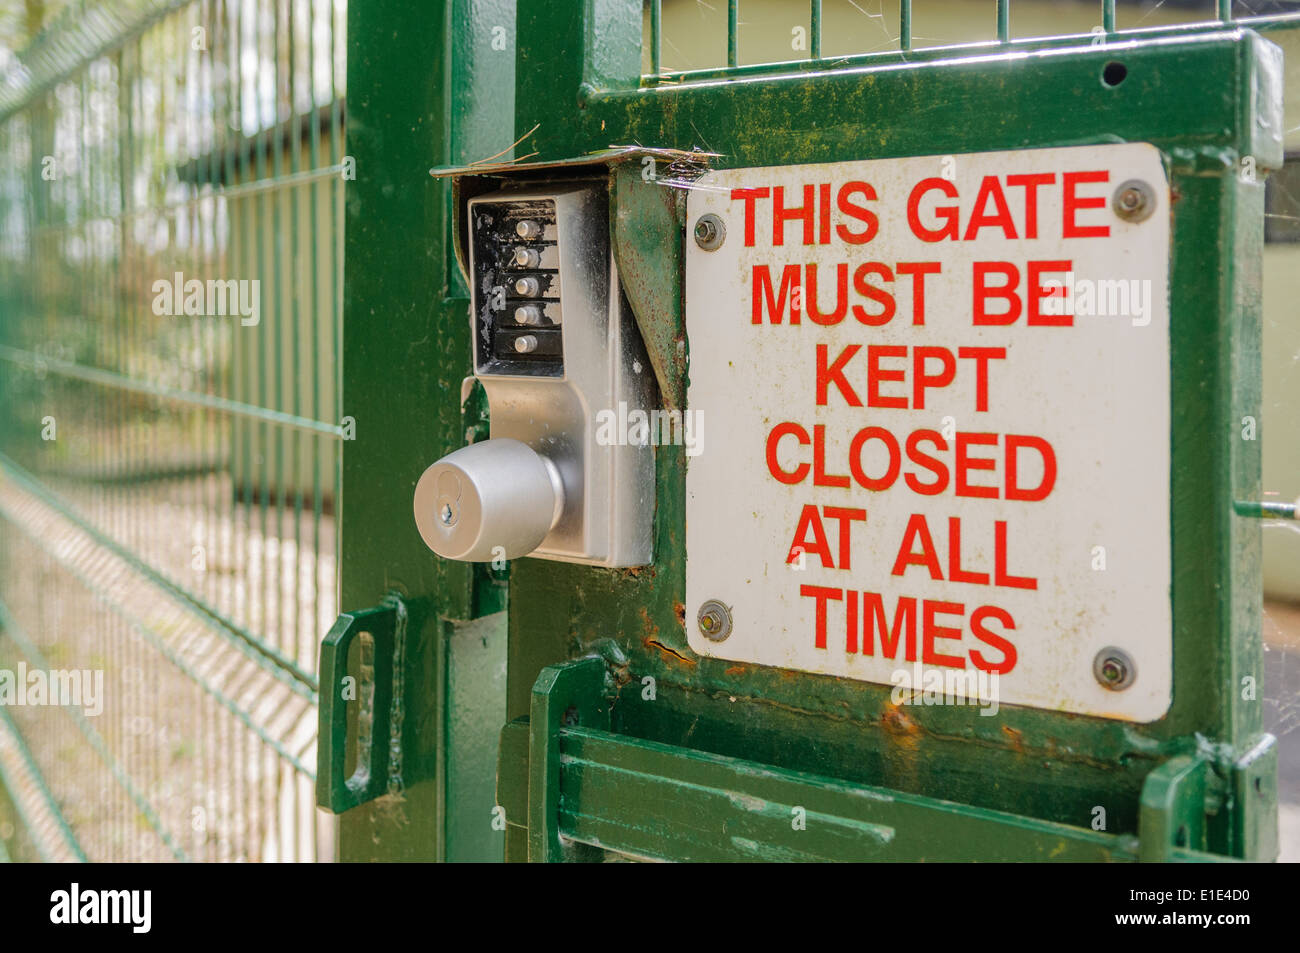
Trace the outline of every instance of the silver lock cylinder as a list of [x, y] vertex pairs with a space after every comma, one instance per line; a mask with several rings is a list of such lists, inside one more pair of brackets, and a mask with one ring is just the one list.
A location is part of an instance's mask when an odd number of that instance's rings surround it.
[[414, 494], [416, 522], [424, 542], [442, 557], [470, 561], [536, 557], [614, 567], [644, 565], [652, 561], [655, 450], [646, 442], [632, 442], [623, 426], [633, 409], [648, 414], [658, 402], [653, 373], [621, 286], [610, 242], [607, 182], [586, 180], [508, 188], [468, 198], [457, 212], [462, 216], [475, 374], [489, 398], [491, 439], [455, 451], [426, 469]]
[[426, 469], [417, 484], [414, 499], [415, 522], [425, 543], [440, 556], [452, 559], [483, 562], [500, 558], [511, 559], [532, 553], [557, 523], [564, 508], [564, 492], [559, 472], [552, 462], [518, 440], [498, 438], [458, 449]]

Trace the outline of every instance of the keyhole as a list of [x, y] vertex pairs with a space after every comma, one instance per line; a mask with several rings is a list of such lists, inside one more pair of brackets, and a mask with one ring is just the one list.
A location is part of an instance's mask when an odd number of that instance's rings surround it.
[[461, 494], [460, 482], [453, 470], [448, 469], [439, 476], [438, 483], [438, 517], [443, 527], [452, 527], [458, 520], [458, 504]]

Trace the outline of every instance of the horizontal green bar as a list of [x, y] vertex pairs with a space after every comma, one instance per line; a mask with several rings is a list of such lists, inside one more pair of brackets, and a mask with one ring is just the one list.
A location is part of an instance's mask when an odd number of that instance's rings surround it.
[[[21, 732], [8, 713], [6, 706], [0, 705], [0, 718], [41, 797], [45, 801], [47, 810], [51, 813], [67, 847], [79, 861], [86, 862], [87, 858], [76, 836], [63, 813], [39, 766], [24, 739]], [[43, 859], [49, 862], [51, 858], [39, 840], [30, 818], [26, 817], [19, 799], [16, 795], [17, 785], [5, 769], [4, 762], [0, 759], [0, 781], [11, 793], [11, 798]]]
[[4, 453], [0, 452], [0, 472], [5, 472], [20, 486], [74, 524], [101, 546], [125, 561], [142, 574], [152, 583], [176, 599], [227, 641], [239, 648], [262, 668], [303, 697], [315, 703], [318, 684], [316, 677], [305, 671], [292, 660], [245, 629], [236, 625], [198, 597], [168, 579], [133, 552], [97, 529], [69, 505]]
[[1286, 519], [1293, 520], [1300, 519], [1300, 504], [1292, 503], [1259, 502], [1251, 501], [1233, 501], [1233, 508], [1236, 514], [1244, 517]]
[[164, 205], [136, 207], [111, 216], [95, 216], [57, 223], [38, 226], [36, 232], [60, 232], [81, 231], [86, 225], [102, 222], [117, 223], [145, 214], [164, 214], [181, 210], [215, 199], [232, 199], [299, 186], [341, 174], [344, 169], [343, 163], [274, 177], [269, 177], [238, 185], [213, 189], [199, 193], [191, 198]]
[[39, 371], [50, 372], [66, 377], [82, 380], [131, 392], [149, 395], [173, 402], [202, 407], [302, 431], [338, 438], [342, 438], [344, 432], [341, 425], [331, 424], [219, 397], [164, 386], [134, 379], [122, 374], [47, 357], [28, 351], [0, 345], [0, 358]]
[[1137, 837], [1111, 834], [881, 788], [877, 788], [582, 727], [560, 730], [560, 831], [568, 839], [640, 858], [685, 861], [1136, 861]]
[[[129, 775], [113, 755], [101, 736], [89, 723], [84, 713], [74, 707], [65, 705], [64, 709], [74, 721], [88, 742], [104, 762], [119, 785], [123, 788], [149, 824], [176, 858], [186, 862], [189, 858], [160, 820], [158, 813], [135, 786]], [[6, 606], [0, 600], [0, 635], [6, 636], [15, 643], [27, 658], [43, 669], [49, 670], [53, 667], [36, 646], [27, 638]]]

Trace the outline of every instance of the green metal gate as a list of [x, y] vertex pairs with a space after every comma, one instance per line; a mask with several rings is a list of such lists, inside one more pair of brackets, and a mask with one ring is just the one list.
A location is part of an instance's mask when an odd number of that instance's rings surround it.
[[[71, 4], [0, 78], [0, 671], [44, 674], [45, 693], [0, 707], [0, 859], [381, 860], [404, 859], [1269, 859], [1276, 855], [1276, 746], [1241, 681], [1261, 677], [1258, 515], [1294, 515], [1294, 507], [1260, 507], [1259, 447], [1225, 437], [1260, 409], [1258, 292], [1264, 173], [1282, 164], [1281, 77], [1266, 36], [1289, 42], [1293, 14], [1234, 21], [1228, 0], [1204, 24], [1150, 26], [1143, 13], [1107, 0], [1077, 33], [1018, 39], [1009, 0], [986, 3], [987, 35], [968, 46], [932, 46], [919, 4], [719, 2], [709, 25], [716, 55], [683, 71], [670, 0], [453, 0], [420, 8], [395, 0], [138, 0], [110, 5]], [[534, 559], [469, 565], [432, 556], [411, 521], [415, 482], [434, 459], [489, 436], [488, 401], [473, 383], [467, 288], [455, 247], [462, 199], [487, 183], [579, 173], [609, 189], [611, 239], [664, 402], [680, 408], [690, 372], [683, 299], [684, 206], [672, 187], [688, 171], [1013, 150], [1116, 141], [1154, 143], [1180, 202], [1172, 223], [1171, 338], [1174, 705], [1147, 726], [1011, 705], [998, 720], [953, 707], [899, 713], [885, 687], [697, 656], [686, 638], [685, 449], [656, 449], [653, 565], [618, 570]], [[756, 38], [745, 10], [785, 10], [790, 37]], [[882, 34], [851, 49], [846, 17], [862, 16]], [[816, 823], [792, 829], [794, 807]]]
[[318, 639], [336, 613], [340, 442], [349, 433], [339, 408], [339, 341], [341, 336], [345, 10], [342, 0], [136, 0], [111, 4], [69, 3], [7, 67], [0, 91], [0, 670], [49, 674], [51, 691], [0, 708], [0, 842], [13, 859], [168, 860], [308, 860], [331, 857], [332, 828], [313, 811]]
[[[747, 63], [741, 41], [747, 3], [728, 2], [716, 61], [692, 72], [663, 71], [663, 2], [542, 0], [523, 5], [451, 2], [415, 37], [390, 28], [407, 13], [404, 3], [376, 2], [351, 11], [351, 149], [364, 173], [349, 193], [345, 401], [362, 425], [344, 455], [344, 483], [368, 489], [343, 515], [342, 600], [346, 615], [325, 644], [332, 661], [361, 629], [373, 629], [382, 712], [372, 704], [366, 724], [386, 732], [409, 777], [378, 780], [379, 760], [344, 781], [355, 704], [333, 698], [341, 664], [322, 687], [322, 739], [336, 767], [321, 779], [320, 804], [341, 812], [340, 855], [350, 860], [441, 857], [466, 831], [506, 828], [506, 859], [1197, 859], [1276, 856], [1276, 745], [1241, 686], [1261, 673], [1258, 521], [1260, 493], [1258, 445], [1230, 439], [1243, 418], [1259, 414], [1259, 269], [1264, 186], [1239, 172], [1243, 158], [1263, 173], [1282, 164], [1279, 62], [1263, 39], [1294, 26], [1291, 15], [1236, 22], [1226, 0], [1212, 22], [1133, 31], [1108, 1], [1095, 10], [1096, 27], [1068, 35], [1015, 40], [1009, 2], [986, 3], [991, 38], [963, 47], [921, 48], [909, 0], [880, 12], [892, 48], [859, 56], [841, 52], [825, 29], [831, 3], [783, 7], [807, 39], [806, 52], [781, 63]], [[1152, 142], [1162, 151], [1179, 205], [1171, 226], [1172, 406], [1173, 708], [1145, 726], [1029, 708], [1007, 708], [997, 720], [950, 708], [898, 713], [884, 687], [699, 657], [686, 640], [684, 448], [657, 447], [653, 565], [626, 571], [526, 558], [509, 566], [509, 607], [501, 620], [488, 568], [432, 558], [410, 523], [414, 481], [433, 460], [486, 435], [481, 401], [460, 383], [471, 370], [464, 281], [454, 259], [459, 202], [500, 182], [584, 174], [609, 186], [611, 243], [665, 403], [679, 407], [688, 373], [682, 298], [683, 203], [672, 196], [676, 162], [692, 153], [722, 169], [1121, 142]], [[448, 733], [412, 729], [452, 718], [440, 645], [475, 618], [507, 639], [507, 684], [495, 801], [457, 801], [436, 785], [449, 759]], [[791, 828], [792, 808], [818, 818], [817, 836]], [[1110, 819], [1103, 830], [1090, 822], [1099, 804]], [[433, 164], [434, 184], [416, 177]], [[659, 175], [642, 177], [647, 156]]]

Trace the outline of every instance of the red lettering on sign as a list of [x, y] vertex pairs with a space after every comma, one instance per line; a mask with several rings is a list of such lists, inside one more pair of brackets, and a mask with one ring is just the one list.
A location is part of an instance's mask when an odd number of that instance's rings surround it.
[[898, 275], [912, 275], [913, 313], [913, 326], [925, 326], [925, 279], [928, 274], [941, 274], [941, 262], [918, 262], [916, 263], [898, 263], [896, 271]]
[[935, 208], [932, 213], [945, 223], [940, 228], [929, 228], [921, 223], [919, 210], [922, 198], [930, 191], [938, 190], [948, 197], [954, 199], [958, 197], [958, 191], [954, 183], [942, 178], [932, 177], [921, 180], [912, 190], [908, 198], [907, 217], [909, 226], [916, 237], [927, 242], [938, 242], [946, 239], [955, 240], [959, 238], [958, 225], [959, 211], [957, 206], [944, 206]]
[[[897, 576], [903, 576], [908, 565], [920, 565], [926, 568], [932, 579], [943, 581], [943, 576], [934, 543], [925, 516], [921, 514], [912, 514], [909, 519], [891, 574]], [[918, 541], [921, 547], [921, 553], [913, 552], [913, 548]]]
[[855, 194], [861, 194], [866, 200], [875, 200], [878, 194], [870, 184], [860, 181], [850, 181], [840, 187], [837, 197], [837, 205], [839, 210], [846, 215], [864, 223], [865, 227], [862, 232], [853, 232], [844, 224], [836, 225], [836, 233], [841, 240], [852, 245], [864, 244], [872, 240], [877, 233], [879, 225], [876, 214], [864, 206], [854, 204], [848, 199]]
[[912, 490], [921, 495], [937, 495], [947, 487], [949, 477], [946, 465], [942, 462], [921, 451], [919, 445], [922, 440], [933, 443], [937, 450], [944, 451], [948, 449], [947, 443], [938, 431], [924, 429], [915, 431], [907, 438], [906, 448], [908, 459], [937, 476], [933, 483], [922, 482], [911, 472], [905, 475], [905, 481]]
[[[954, 380], [957, 368], [956, 361], [951, 351], [944, 347], [934, 347], [918, 346], [913, 348], [913, 400], [912, 405], [914, 409], [925, 409], [925, 393], [926, 389], [947, 387]], [[941, 368], [938, 374], [927, 374], [926, 369], [926, 361], [930, 358], [937, 358], [940, 362]]]
[[817, 264], [811, 263], [805, 266], [805, 306], [809, 317], [814, 323], [825, 326], [838, 324], [846, 316], [848, 304], [848, 263], [839, 263], [835, 265], [836, 277], [836, 295], [833, 310], [826, 312], [821, 311], [818, 299]]
[[[1046, 499], [1054, 487], [1057, 473], [1056, 457], [1052, 446], [1045, 438], [1029, 435], [1010, 435], [1006, 435], [1006, 499], [1032, 502]], [[1038, 452], [1043, 462], [1044, 475], [1038, 487], [1032, 489], [1020, 487], [1018, 483], [1018, 452], [1023, 447], [1032, 448]]]
[[1108, 237], [1110, 233], [1107, 224], [1086, 226], [1076, 224], [1076, 214], [1080, 209], [1105, 208], [1107, 199], [1103, 196], [1079, 197], [1076, 191], [1078, 185], [1088, 183], [1107, 183], [1109, 179], [1109, 172], [1104, 170], [1097, 171], [1065, 172], [1063, 178], [1064, 193], [1063, 198], [1063, 237]]
[[803, 245], [813, 245], [815, 208], [814, 203], [814, 186], [806, 183], [803, 187], [803, 206], [787, 208], [784, 203], [784, 187], [776, 186], [773, 190], [773, 246], [784, 246], [785, 223], [795, 220], [803, 222]]
[[[1004, 262], [975, 262], [973, 268], [973, 325], [1008, 326], [1018, 320], [1021, 310], [1021, 301], [1016, 291], [1019, 281], [1019, 270], [1013, 263]], [[1007, 301], [1007, 311], [998, 313], [990, 313], [985, 306], [988, 298], [999, 298]], [[1005, 280], [999, 285], [990, 285], [987, 279], [990, 274], [1001, 274]]]
[[802, 446], [807, 446], [810, 442], [807, 432], [802, 426], [793, 422], [783, 422], [774, 427], [769, 435], [766, 446], [766, 461], [771, 474], [778, 482], [788, 485], [795, 485], [805, 478], [810, 468], [809, 463], [799, 463], [792, 472], [781, 469], [777, 459], [777, 448], [781, 438], [787, 435], [794, 435]]
[[[996, 226], [1002, 228], [1004, 237], [1013, 240], [1018, 237], [1009, 207], [996, 176], [985, 176], [982, 181], [974, 205], [974, 210], [969, 220], [964, 239], [968, 241], [976, 239], [980, 230], [987, 226]], [[996, 210], [991, 214], [984, 211], [991, 199]]]
[[1007, 523], [1003, 521], [995, 521], [995, 568], [994, 585], [999, 586], [1032, 590], [1037, 589], [1037, 580], [1033, 577], [1020, 577], [1009, 574], [1007, 570]]
[[853, 590], [846, 590], [846, 654], [856, 654], [858, 647], [858, 603], [857, 592]]
[[880, 394], [879, 385], [883, 382], [902, 382], [905, 378], [905, 371], [901, 369], [885, 369], [880, 367], [880, 360], [888, 358], [906, 358], [908, 347], [899, 345], [869, 345], [867, 354], [868, 370], [867, 406], [877, 408], [907, 408], [907, 396], [884, 396]]
[[881, 276], [884, 281], [892, 282], [895, 278], [889, 267], [879, 262], [868, 262], [858, 266], [853, 275], [854, 289], [860, 294], [883, 305], [881, 314], [873, 315], [860, 305], [854, 305], [852, 310], [855, 318], [861, 323], [868, 326], [881, 326], [889, 322], [895, 314], [895, 299], [889, 292], [871, 285], [867, 280], [867, 275], [874, 274]]
[[833, 506], [824, 506], [823, 512], [827, 519], [835, 519], [839, 525], [838, 569], [847, 570], [851, 569], [851, 535], [850, 524], [855, 521], [865, 522], [867, 518], [866, 510], [862, 508], [849, 508]]
[[831, 183], [823, 183], [818, 186], [819, 206], [819, 222], [818, 243], [823, 245], [830, 244], [830, 205]]
[[800, 269], [798, 265], [791, 264], [783, 268], [779, 293], [774, 288], [769, 265], [755, 265], [753, 269], [751, 294], [752, 298], [752, 324], [762, 324], [765, 303], [771, 324], [782, 324], [788, 293], [791, 297], [790, 324], [800, 324], [800, 310], [796, 305], [794, 294], [798, 292], [800, 285]]
[[843, 589], [809, 585], [800, 586], [800, 596], [805, 597], [814, 597], [816, 601], [815, 620], [815, 646], [822, 649], [826, 648], [826, 634], [827, 606], [828, 600], [839, 601], [843, 599]]
[[863, 654], [874, 656], [875, 632], [879, 631], [880, 637], [881, 656], [896, 660], [902, 635], [906, 632], [906, 648], [905, 657], [907, 661], [916, 661], [916, 599], [909, 597], [899, 597], [896, 607], [892, 627], [888, 625], [881, 594], [862, 592], [863, 615], [866, 627], [863, 640]]
[[[939, 496], [952, 485], [955, 497], [1037, 502], [1046, 499], [1054, 489], [1058, 470], [1056, 455], [1050, 442], [1039, 436], [958, 431], [955, 436], [952, 468], [933, 453], [948, 453], [950, 444], [938, 431], [923, 428], [909, 433], [902, 444], [890, 429], [874, 425], [859, 429], [852, 438], [848, 450], [848, 465], [853, 482], [874, 493], [891, 489], [902, 474], [909, 489], [922, 496]], [[805, 480], [812, 470], [816, 486], [849, 487], [849, 477], [827, 472], [825, 424], [814, 425], [812, 438], [799, 423], [788, 421], [775, 425], [768, 434], [764, 453], [770, 475], [781, 484], [795, 485]], [[783, 469], [778, 460], [779, 443], [789, 435], [802, 447], [813, 446], [813, 462], [797, 462], [792, 469]], [[997, 472], [998, 456], [979, 456], [977, 448], [1003, 446], [1004, 472], [1001, 481], [990, 483], [973, 482], [972, 475], [979, 472]], [[884, 472], [875, 476], [868, 473], [862, 457], [871, 440], [879, 442], [886, 456]], [[1021, 485], [1024, 453], [1036, 453], [1043, 470], [1035, 486]], [[913, 465], [905, 475], [902, 471], [904, 461]]]
[[731, 190], [730, 197], [732, 201], [739, 199], [744, 202], [744, 247], [753, 247], [755, 243], [755, 206], [757, 198], [767, 198], [770, 192], [768, 187], [760, 188], [736, 188]]
[[1034, 239], [1038, 238], [1037, 229], [1038, 221], [1037, 190], [1040, 185], [1054, 184], [1056, 178], [1055, 173], [1036, 173], [1034, 174], [1013, 174], [1007, 176], [1007, 186], [1018, 186], [1024, 188], [1025, 224], [1025, 239]]
[[949, 581], [985, 585], [989, 584], [990, 577], [988, 573], [978, 573], [965, 570], [961, 567], [961, 521], [959, 517], [950, 517], [948, 542], [949, 550]]
[[995, 618], [1003, 625], [1004, 629], [1014, 631], [1016, 627], [1012, 616], [1006, 611], [1000, 608], [991, 606], [981, 606], [971, 614], [971, 627], [973, 635], [983, 643], [1002, 652], [1003, 656], [1002, 661], [995, 663], [990, 663], [979, 649], [971, 649], [969, 653], [973, 666], [988, 673], [1001, 675], [1009, 673], [1015, 666], [1017, 659], [1017, 651], [1011, 642], [997, 633], [990, 631], [985, 624], [985, 618], [991, 616]]
[[975, 408], [977, 412], [986, 412], [988, 408], [988, 361], [995, 359], [1006, 359], [1006, 349], [1001, 347], [959, 347], [958, 352], [958, 357], [964, 359], [968, 358], [976, 361], [976, 397]]
[[939, 625], [934, 617], [938, 614], [958, 615], [964, 617], [965, 611], [964, 604], [926, 600], [923, 604], [923, 640], [922, 663], [929, 665], [935, 665], [956, 668], [965, 668], [965, 658], [942, 654], [935, 649], [935, 639], [960, 640], [962, 636], [962, 628]]
[[[898, 445], [892, 434], [884, 428], [871, 426], [859, 430], [852, 440], [849, 459], [851, 473], [858, 484], [869, 490], [884, 490], [892, 486], [898, 475], [901, 464]], [[872, 439], [879, 439], [884, 443], [889, 454], [889, 463], [885, 474], [879, 478], [872, 478], [867, 475], [861, 465], [861, 452], [867, 441]]]
[[814, 428], [813, 440], [814, 454], [814, 486], [849, 487], [849, 476], [841, 475], [828, 475], [825, 470], [825, 425], [817, 424]]
[[[800, 588], [801, 596], [815, 598], [814, 638], [816, 647], [825, 648], [830, 602], [845, 601], [845, 647], [848, 654], [857, 653], [859, 645], [859, 625], [862, 633], [861, 651], [864, 656], [877, 656], [877, 634], [880, 658], [913, 662], [918, 660], [918, 621], [920, 630], [921, 660], [924, 664], [961, 669], [966, 668], [966, 656], [942, 652], [939, 640], [961, 642], [965, 631], [961, 625], [944, 624], [944, 616], [965, 620], [966, 604], [939, 600], [919, 600], [910, 596], [898, 596], [891, 621], [882, 594], [850, 589], [805, 585]], [[1017, 649], [1004, 634], [1017, 628], [1010, 613], [998, 607], [985, 605], [972, 609], [969, 621], [971, 633], [984, 648], [996, 649], [1003, 657], [992, 661], [982, 649], [971, 647], [966, 654], [975, 668], [993, 674], [1007, 674], [1017, 662]], [[1000, 624], [1002, 632], [988, 628], [990, 619]]]
[[[787, 564], [797, 562], [801, 555], [818, 555], [822, 562], [823, 567], [834, 569], [835, 565], [827, 541], [817, 506], [812, 504], [805, 504], [802, 508], [787, 557]], [[811, 532], [813, 539], [809, 541], [807, 535]]]
[[862, 406], [861, 400], [845, 378], [843, 372], [844, 365], [860, 350], [861, 346], [856, 344], [846, 346], [833, 363], [827, 365], [828, 347], [824, 344], [817, 344], [816, 349], [816, 402], [818, 406], [827, 406], [828, 388], [831, 383], [835, 384], [848, 406], [858, 407]]
[[1072, 268], [1072, 263], [1070, 260], [1032, 261], [1027, 264], [1027, 292], [1028, 296], [1027, 325], [1066, 326], [1073, 326], [1073, 315], [1069, 313], [1067, 308], [1061, 306], [1059, 314], [1046, 314], [1042, 312], [1040, 302], [1045, 298], [1050, 298], [1064, 300], [1067, 289], [1063, 286], [1055, 288], [1044, 288], [1040, 280], [1042, 273], [1068, 273]]
[[994, 471], [996, 464], [993, 459], [984, 457], [971, 457], [968, 450], [972, 446], [997, 446], [998, 436], [992, 433], [963, 433], [956, 434], [956, 445], [954, 469], [955, 477], [955, 493], [959, 496], [982, 498], [998, 498], [997, 487], [973, 484], [968, 481], [968, 475], [971, 470]]

